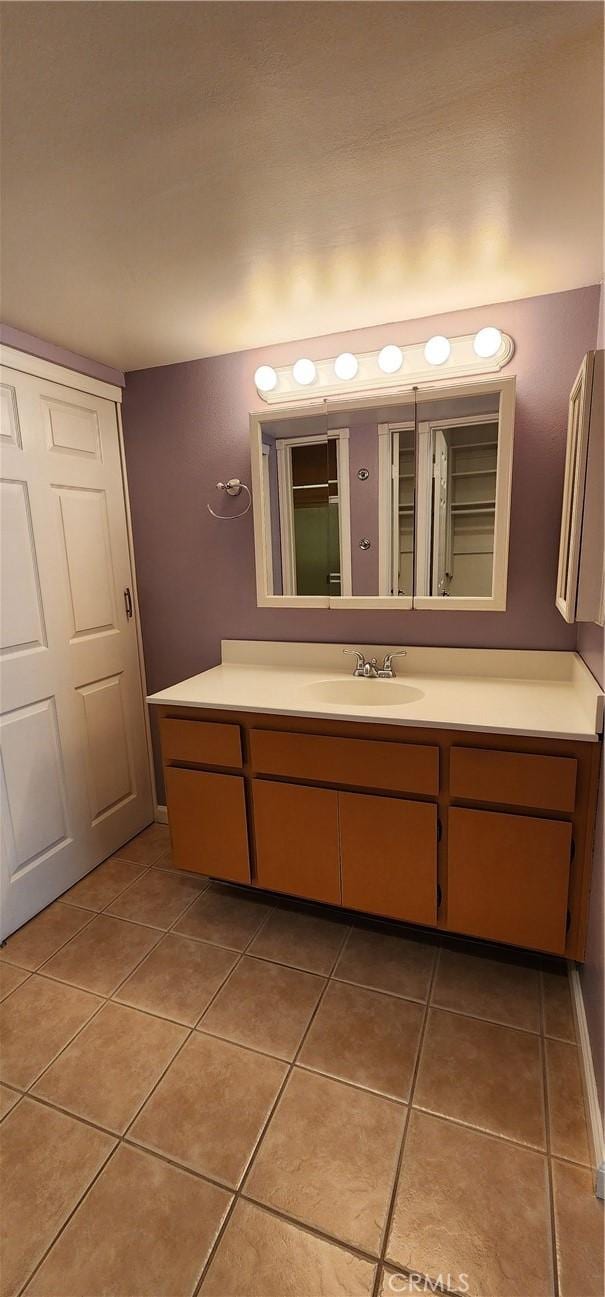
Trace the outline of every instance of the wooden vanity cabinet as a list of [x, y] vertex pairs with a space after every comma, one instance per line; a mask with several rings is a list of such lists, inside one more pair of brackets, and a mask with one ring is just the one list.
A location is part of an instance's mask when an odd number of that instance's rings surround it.
[[176, 868], [196, 872], [231, 881], [249, 883], [250, 877], [246, 808], [243, 777], [219, 773], [169, 767], [165, 772], [173, 861]]
[[549, 952], [563, 953], [565, 948], [572, 835], [572, 827], [569, 822], [456, 807], [451, 807], [448, 818], [448, 927], [454, 931]]
[[268, 889], [337, 905], [341, 903], [338, 809], [338, 792], [326, 789], [258, 779], [253, 781], [252, 794], [257, 885]]
[[342, 869], [342, 903], [349, 908], [376, 913], [418, 924], [433, 925], [437, 917], [437, 806], [431, 803], [350, 793], [339, 793], [340, 833]]
[[159, 709], [169, 821], [175, 867], [383, 917], [580, 960], [584, 957], [601, 744], [355, 722], [216, 711], [164, 706]]

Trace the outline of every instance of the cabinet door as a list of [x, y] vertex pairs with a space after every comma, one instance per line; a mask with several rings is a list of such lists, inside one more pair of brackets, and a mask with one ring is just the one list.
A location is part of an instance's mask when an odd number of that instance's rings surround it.
[[452, 807], [448, 821], [448, 878], [447, 927], [451, 930], [489, 939], [561, 954], [565, 947], [567, 907], [572, 825], [566, 822]]
[[578, 575], [582, 534], [582, 520], [590, 421], [591, 398], [594, 366], [594, 352], [589, 352], [585, 357], [571, 391], [569, 401], [566, 455], [556, 595], [556, 607], [567, 622], [571, 623], [576, 620], [576, 607]]
[[334, 791], [283, 783], [253, 780], [253, 800], [257, 882], [261, 887], [335, 904], [341, 903], [338, 831], [338, 794]]
[[340, 793], [339, 797], [343, 904], [352, 908], [417, 923], [432, 924], [436, 921], [437, 809], [433, 804], [360, 794]]
[[165, 769], [167, 803], [174, 867], [232, 881], [250, 882], [246, 812], [243, 779], [238, 776], [169, 767]]

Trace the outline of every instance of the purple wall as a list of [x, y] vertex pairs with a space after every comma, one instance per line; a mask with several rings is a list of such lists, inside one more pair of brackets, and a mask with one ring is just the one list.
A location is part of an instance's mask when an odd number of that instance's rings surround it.
[[[568, 393], [583, 354], [595, 341], [600, 289], [595, 287], [267, 348], [127, 374], [123, 414], [148, 686], [155, 691], [218, 662], [221, 637], [396, 642], [434, 645], [574, 649], [576, 628], [565, 625], [554, 604]], [[248, 412], [262, 405], [253, 384], [253, 372], [260, 362], [286, 363], [302, 353], [317, 358], [344, 350], [370, 350], [392, 339], [405, 344], [438, 332], [458, 334], [474, 331], [492, 321], [511, 334], [517, 346], [510, 367], [518, 382], [512, 503], [508, 609], [505, 613], [327, 611], [257, 609], [255, 589], [252, 516], [231, 523], [217, 522], [206, 511], [206, 502], [215, 500], [214, 482], [235, 474], [250, 482]]]
[[0, 343], [13, 347], [24, 352], [77, 371], [106, 382], [123, 387], [125, 383], [124, 373], [104, 364], [79, 355], [53, 343], [48, 342], [5, 324], [0, 323]]

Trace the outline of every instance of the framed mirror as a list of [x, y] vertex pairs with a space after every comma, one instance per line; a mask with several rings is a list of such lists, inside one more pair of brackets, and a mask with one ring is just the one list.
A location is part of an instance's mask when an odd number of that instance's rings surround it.
[[251, 416], [252, 473], [258, 605], [344, 608], [427, 608], [445, 610], [504, 610], [506, 602], [514, 411], [514, 378], [500, 378], [305, 404], [289, 408], [274, 408]]

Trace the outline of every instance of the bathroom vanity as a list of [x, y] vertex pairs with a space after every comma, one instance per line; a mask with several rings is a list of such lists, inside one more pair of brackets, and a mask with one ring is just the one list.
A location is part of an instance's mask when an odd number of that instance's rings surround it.
[[222, 665], [149, 698], [158, 711], [174, 867], [250, 886], [398, 920], [582, 960], [584, 953], [603, 720], [603, 694], [580, 658], [572, 653], [413, 649], [397, 663], [395, 680], [353, 679], [342, 646], [225, 641]]

